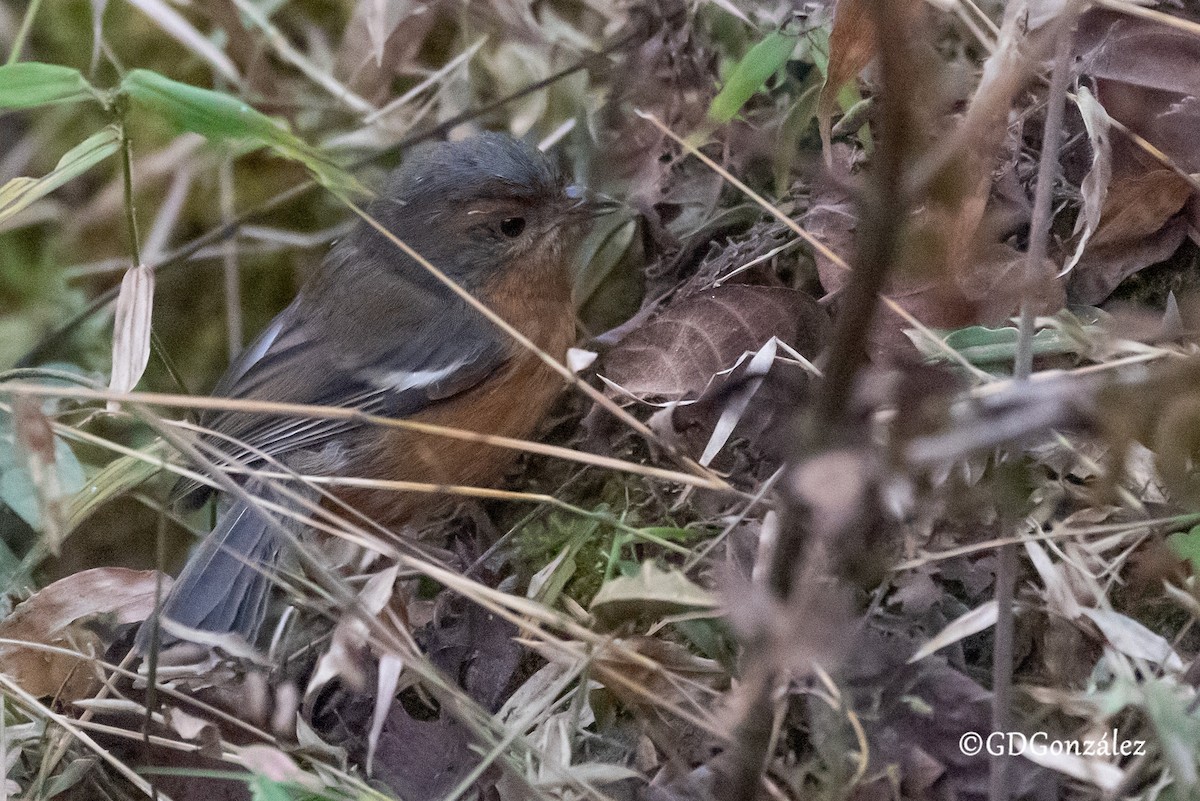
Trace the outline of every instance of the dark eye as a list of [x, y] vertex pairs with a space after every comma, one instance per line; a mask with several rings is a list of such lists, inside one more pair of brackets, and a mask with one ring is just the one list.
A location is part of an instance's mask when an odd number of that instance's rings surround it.
[[510, 217], [501, 221], [499, 228], [500, 232], [505, 236], [511, 238], [516, 238], [522, 233], [526, 225], [526, 220], [522, 217]]

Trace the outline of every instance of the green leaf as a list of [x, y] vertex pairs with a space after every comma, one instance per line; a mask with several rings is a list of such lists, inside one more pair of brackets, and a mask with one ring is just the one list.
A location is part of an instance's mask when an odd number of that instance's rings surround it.
[[89, 517], [97, 509], [111, 500], [130, 491], [156, 474], [161, 468], [153, 461], [166, 459], [172, 450], [160, 438], [141, 450], [146, 459], [126, 455], [113, 461], [80, 488], [70, 499], [67, 507], [64, 534], [68, 534]]
[[[958, 352], [972, 364], [992, 364], [1012, 361], [1015, 355], [1019, 332], [1015, 327], [994, 328], [971, 326], [947, 332], [934, 331], [943, 337], [944, 344]], [[1043, 329], [1036, 332], [1033, 338], [1033, 354], [1039, 355], [1073, 353], [1079, 351], [1079, 343], [1062, 332], [1054, 329]], [[949, 358], [945, 351], [938, 348], [921, 332], [906, 328], [905, 333], [927, 359], [944, 361]]]
[[52, 172], [40, 178], [17, 177], [0, 186], [0, 221], [7, 219], [116, 152], [120, 146], [120, 135], [116, 126], [108, 126], [67, 152], [60, 160]]
[[99, 761], [98, 756], [73, 759], [65, 768], [51, 779], [45, 790], [45, 798], [59, 797], [78, 784], [86, 778]]
[[98, 97], [97, 93], [78, 70], [65, 66], [35, 62], [21, 62], [0, 67], [0, 108], [12, 109], [27, 108], [54, 103], [63, 103]]
[[198, 133], [212, 139], [251, 139], [266, 145], [291, 144], [295, 138], [274, 121], [239, 99], [226, 94], [177, 82], [150, 70], [136, 69], [128, 73], [121, 83], [121, 90], [135, 101], [158, 113], [179, 128]]
[[356, 179], [331, 162], [320, 152], [286, 129], [284, 125], [263, 114], [236, 97], [172, 80], [155, 72], [143, 69], [134, 69], [121, 82], [121, 91], [137, 103], [159, 114], [177, 128], [201, 134], [212, 140], [246, 140], [269, 147], [281, 156], [303, 163], [321, 184], [336, 192], [347, 191], [362, 193], [368, 192]]
[[797, 35], [775, 31], [753, 47], [733, 69], [721, 90], [711, 103], [708, 113], [710, 119], [718, 123], [725, 123], [731, 120], [768, 79], [784, 66], [794, 49], [798, 40]]
[[22, 570], [22, 561], [3, 540], [0, 540], [0, 587], [12, 588], [18, 586], [17, 577]]
[[293, 801], [296, 795], [291, 792], [287, 784], [269, 779], [260, 775], [256, 775], [247, 783], [254, 801]]
[[662, 570], [652, 561], [646, 561], [633, 576], [618, 576], [604, 584], [593, 600], [590, 609], [601, 620], [611, 623], [641, 615], [656, 617], [687, 609], [712, 609], [718, 606], [716, 598], [676, 569]]
[[1166, 542], [1171, 551], [1180, 558], [1190, 563], [1193, 573], [1200, 575], [1200, 524], [1185, 532], [1177, 532], [1167, 537]]
[[737, 646], [726, 620], [715, 618], [699, 618], [699, 619], [675, 621], [674, 627], [705, 656], [718, 661], [733, 673], [736, 664]]

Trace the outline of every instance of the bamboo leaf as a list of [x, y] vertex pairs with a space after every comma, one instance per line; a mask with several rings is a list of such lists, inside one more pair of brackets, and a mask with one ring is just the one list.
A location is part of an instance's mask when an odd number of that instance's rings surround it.
[[908, 660], [909, 664], [919, 661], [941, 649], [988, 628], [994, 625], [998, 617], [998, 606], [996, 600], [991, 600], [968, 612], [951, 622], [936, 635], [916, 651]]
[[710, 119], [719, 123], [725, 123], [732, 119], [744, 105], [787, 61], [798, 41], [797, 35], [775, 31], [753, 47], [737, 64], [719, 93], [711, 103], [708, 114]]
[[66, 511], [64, 534], [69, 534], [99, 508], [111, 500], [132, 490], [156, 474], [161, 469], [154, 461], [168, 459], [171, 449], [161, 440], [155, 440], [152, 444], [141, 450], [147, 458], [124, 456], [114, 460], [84, 484], [69, 500]]
[[[145, 265], [137, 265], [127, 270], [122, 281], [116, 305], [115, 314], [110, 389], [120, 392], [129, 392], [137, 385], [148, 363], [151, 346], [151, 328], [155, 275], [152, 267]], [[114, 411], [119, 405], [114, 401], [109, 401], [109, 408]]]
[[21, 62], [0, 67], [0, 108], [13, 109], [27, 108], [54, 103], [72, 102], [96, 97], [97, 93], [78, 70], [65, 66], [35, 62]]
[[355, 178], [331, 162], [319, 151], [286, 129], [284, 125], [263, 114], [234, 96], [178, 82], [149, 70], [137, 69], [128, 73], [121, 83], [121, 91], [137, 103], [157, 113], [179, 129], [201, 134], [212, 140], [247, 141], [269, 147], [281, 156], [303, 163], [321, 184], [336, 192], [345, 191], [363, 193], [368, 192]]
[[108, 126], [70, 150], [62, 157], [53, 171], [40, 178], [17, 177], [0, 186], [0, 221], [6, 220], [36, 201], [89, 169], [118, 150], [120, 145], [120, 135], [116, 126]]

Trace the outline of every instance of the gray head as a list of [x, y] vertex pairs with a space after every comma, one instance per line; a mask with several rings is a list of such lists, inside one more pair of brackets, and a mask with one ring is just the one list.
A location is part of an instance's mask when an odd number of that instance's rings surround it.
[[[573, 188], [569, 189], [558, 171], [543, 154], [507, 136], [489, 132], [463, 141], [436, 143], [414, 149], [387, 182], [380, 197], [370, 206], [370, 213], [389, 230], [454, 279], [469, 287], [480, 285], [500, 266], [516, 258], [532, 267], [550, 262], [561, 268], [563, 239], [577, 226], [569, 225], [587, 217], [586, 208]], [[421, 280], [413, 271], [425, 272], [379, 233], [362, 224], [347, 240], [362, 256], [364, 252], [411, 278]]]

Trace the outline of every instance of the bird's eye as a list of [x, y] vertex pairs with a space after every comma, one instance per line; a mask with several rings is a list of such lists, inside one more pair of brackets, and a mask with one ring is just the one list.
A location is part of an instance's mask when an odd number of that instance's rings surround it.
[[501, 221], [499, 228], [500, 232], [505, 236], [511, 238], [515, 238], [521, 235], [526, 225], [526, 220], [522, 217], [510, 217]]

